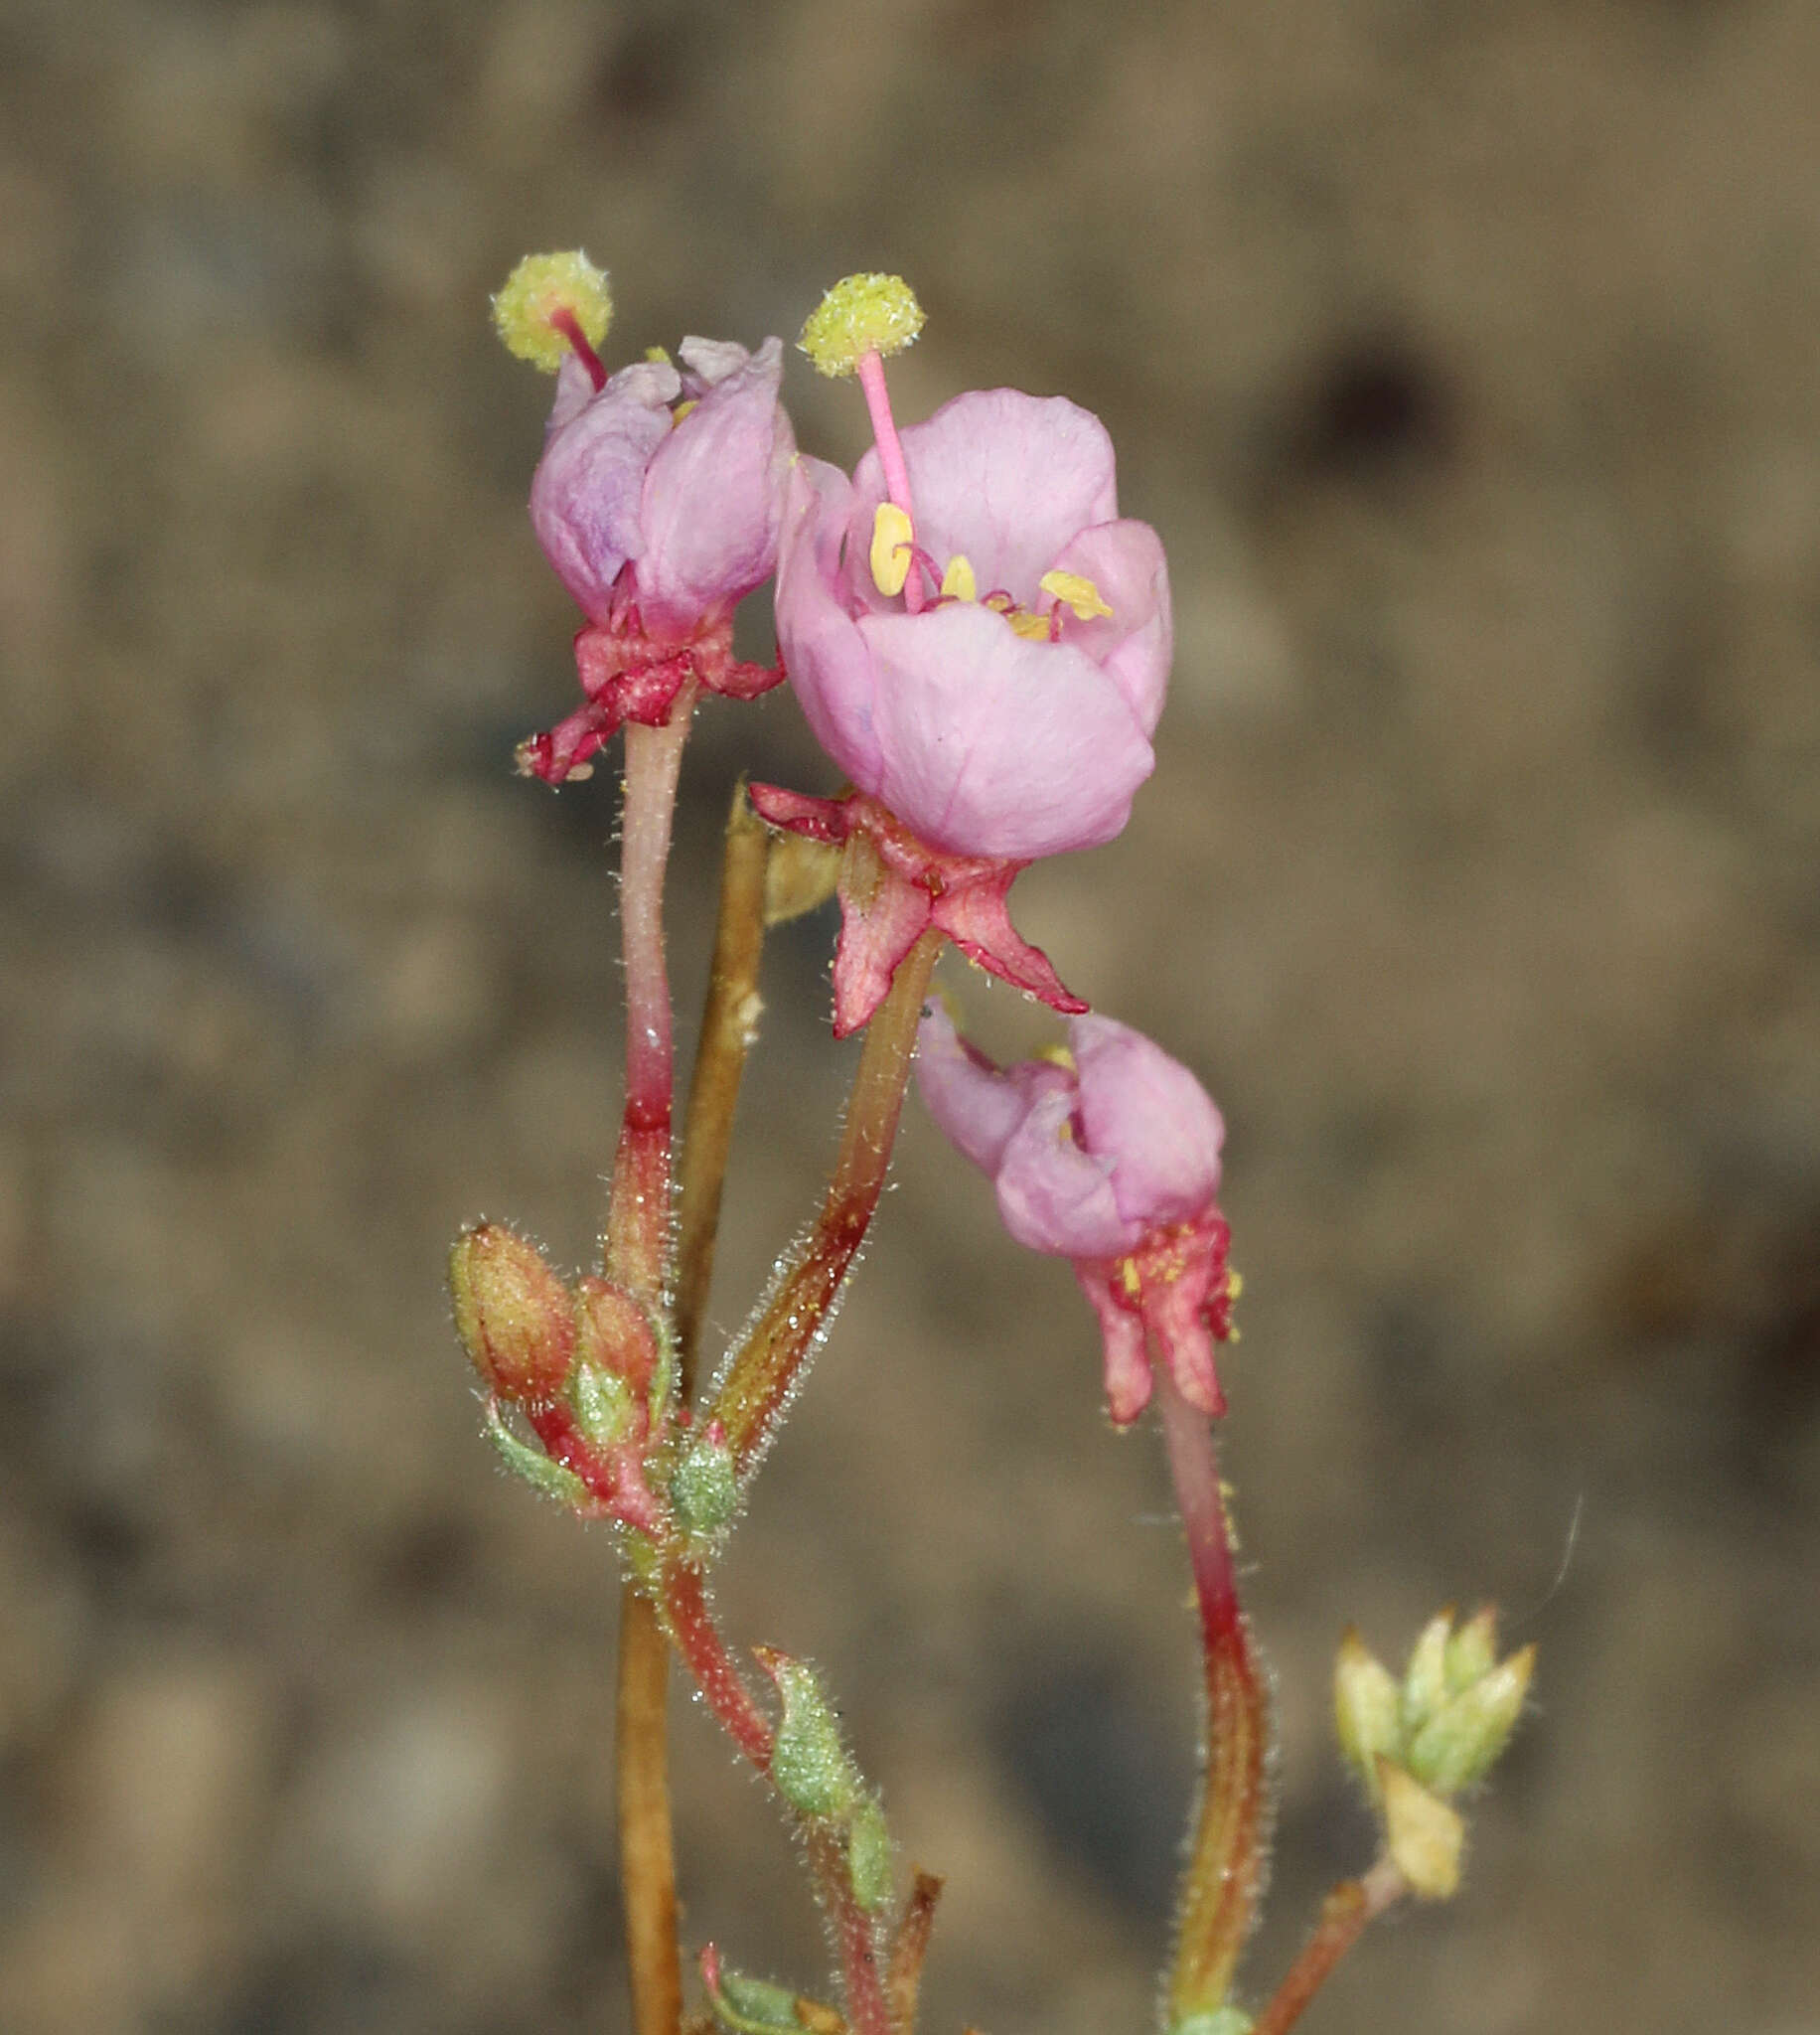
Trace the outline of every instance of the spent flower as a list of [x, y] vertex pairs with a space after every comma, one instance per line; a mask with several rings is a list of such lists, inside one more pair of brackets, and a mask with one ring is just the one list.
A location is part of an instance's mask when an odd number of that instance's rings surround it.
[[595, 349], [606, 325], [605, 279], [574, 256], [530, 256], [495, 300], [496, 322], [512, 350], [556, 373], [556, 392], [530, 498], [533, 529], [552, 565], [588, 618], [574, 645], [585, 704], [555, 728], [521, 745], [520, 768], [553, 783], [586, 773], [590, 756], [624, 720], [661, 725], [690, 678], [713, 691], [746, 699], [779, 682], [782, 673], [735, 660], [731, 647], [732, 609], [774, 570], [784, 478], [795, 455], [794, 433], [779, 400], [783, 344], [771, 338], [754, 355], [732, 343], [688, 337], [680, 346], [681, 369], [660, 353], [609, 376]]
[[1217, 1204], [1224, 1126], [1219, 1111], [1190, 1071], [1133, 1028], [1095, 1014], [1070, 1019], [1070, 1051], [1062, 1060], [1034, 1060], [1001, 1069], [960, 1037], [944, 1009], [931, 1005], [918, 1034], [917, 1081], [925, 1102], [955, 1145], [991, 1176], [1001, 1218], [1015, 1240], [1036, 1251], [1068, 1258], [1102, 1328], [1108, 1406], [1120, 1426], [1135, 1420], [1152, 1395], [1151, 1346], [1160, 1352], [1185, 1400], [1209, 1416], [1225, 1411], [1213, 1345], [1232, 1336], [1230, 1311], [1237, 1285], [1226, 1261], [1230, 1232]]

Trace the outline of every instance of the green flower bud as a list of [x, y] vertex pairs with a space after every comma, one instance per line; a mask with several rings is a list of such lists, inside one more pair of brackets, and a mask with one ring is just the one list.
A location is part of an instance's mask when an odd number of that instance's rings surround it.
[[882, 1908], [890, 1901], [894, 1890], [891, 1845], [883, 1810], [875, 1798], [865, 1797], [854, 1809], [846, 1837], [849, 1873], [854, 1896], [862, 1909], [872, 1912]]
[[803, 1815], [821, 1819], [844, 1818], [854, 1810], [861, 1794], [860, 1778], [841, 1741], [837, 1723], [813, 1668], [769, 1648], [759, 1648], [758, 1658], [776, 1685], [784, 1707], [773, 1750], [771, 1778], [786, 1800]]
[[759, 2035], [759, 2031], [789, 2031], [789, 2035], [802, 2035], [802, 2025], [796, 2014], [796, 1994], [790, 1989], [729, 1970], [721, 1970], [713, 2004], [722, 2021], [742, 2035]]
[[1416, 1733], [1408, 1745], [1407, 1764], [1412, 1774], [1439, 1796], [1449, 1797], [1483, 1777], [1507, 1745], [1522, 1709], [1534, 1671], [1536, 1648], [1531, 1644], [1487, 1671], [1449, 1700]]
[[1334, 1665], [1334, 1706], [1336, 1730], [1343, 1756], [1358, 1775], [1375, 1801], [1377, 1795], [1377, 1763], [1380, 1757], [1396, 1757], [1401, 1745], [1399, 1685], [1388, 1669], [1367, 1648], [1355, 1628], [1349, 1628], [1342, 1640]]
[[492, 1395], [531, 1409], [550, 1406], [560, 1396], [572, 1362], [577, 1334], [569, 1293], [534, 1246], [503, 1225], [487, 1223], [465, 1230], [450, 1250], [449, 1281], [457, 1330], [471, 1362]]
[[1490, 1671], [1496, 1660], [1497, 1617], [1495, 1607], [1486, 1605], [1448, 1640], [1444, 1651], [1444, 1679], [1448, 1693], [1457, 1693]]
[[578, 1281], [574, 1304], [577, 1351], [582, 1364], [622, 1379], [634, 1394], [647, 1394], [659, 1367], [659, 1338], [644, 1308], [629, 1292], [593, 1275]]
[[1449, 1899], [1458, 1887], [1465, 1826], [1457, 1812], [1401, 1767], [1385, 1759], [1378, 1766], [1388, 1854], [1419, 1897], [1434, 1900]]
[[1403, 1733], [1406, 1739], [1421, 1728], [1446, 1697], [1446, 1655], [1454, 1618], [1450, 1608], [1436, 1615], [1423, 1630], [1408, 1662], [1401, 1695], [1400, 1716]]
[[680, 1522], [690, 1535], [710, 1539], [730, 1521], [737, 1506], [738, 1488], [733, 1457], [719, 1422], [710, 1422], [705, 1432], [685, 1451], [672, 1478], [671, 1496]]

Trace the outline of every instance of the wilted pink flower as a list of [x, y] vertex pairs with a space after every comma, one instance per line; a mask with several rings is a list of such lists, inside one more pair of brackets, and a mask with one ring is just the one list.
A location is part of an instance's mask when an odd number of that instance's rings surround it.
[[923, 1098], [952, 1141], [991, 1176], [1001, 1217], [1013, 1238], [1032, 1249], [1069, 1258], [1103, 1332], [1106, 1388], [1113, 1419], [1123, 1426], [1138, 1418], [1151, 1395], [1150, 1344], [1161, 1352], [1184, 1399], [1210, 1416], [1224, 1412], [1213, 1343], [1230, 1338], [1233, 1286], [1227, 1262], [1229, 1229], [1217, 1206], [1224, 1125], [1219, 1111], [1190, 1071], [1138, 1031], [1095, 1014], [1070, 1020], [1071, 1064], [1038, 1060], [1000, 1069], [960, 1038], [945, 1012], [931, 1005], [920, 1027], [916, 1071]]
[[553, 730], [521, 746], [521, 768], [555, 783], [575, 774], [624, 719], [662, 725], [682, 685], [691, 676], [710, 689], [744, 699], [778, 683], [782, 674], [732, 659], [731, 612], [774, 568], [785, 478], [795, 453], [792, 427], [778, 400], [782, 369], [781, 341], [769, 339], [755, 356], [734, 344], [691, 338], [682, 344], [682, 373], [666, 361], [642, 361], [605, 380], [595, 359], [571, 353], [564, 359], [530, 503], [534, 530], [554, 568], [589, 618], [576, 640], [577, 666], [588, 703]]
[[1168, 581], [1161, 544], [1149, 526], [1118, 518], [1113, 445], [1100, 421], [1071, 402], [1000, 390], [963, 394], [900, 436], [912, 506], [897, 526], [878, 522], [888, 489], [877, 449], [862, 457], [852, 481], [825, 462], [802, 459], [790, 478], [776, 591], [777, 632], [792, 682], [818, 739], [849, 777], [935, 850], [1018, 861], [1108, 842], [1126, 826], [1134, 793], [1154, 767], [1150, 739], [1163, 704], [1172, 644]]

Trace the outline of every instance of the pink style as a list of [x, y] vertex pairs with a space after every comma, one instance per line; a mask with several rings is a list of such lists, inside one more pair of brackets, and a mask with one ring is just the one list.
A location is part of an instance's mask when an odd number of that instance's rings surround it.
[[1014, 1240], [1039, 1252], [1068, 1258], [1102, 1328], [1108, 1401], [1114, 1422], [1127, 1426], [1144, 1409], [1152, 1394], [1151, 1348], [1159, 1351], [1183, 1399], [1208, 1416], [1225, 1412], [1213, 1344], [1230, 1338], [1234, 1285], [1227, 1262], [1229, 1229], [1217, 1206], [1224, 1127], [1220, 1112], [1190, 1071], [1133, 1028], [1094, 1014], [1070, 1019], [1071, 1066], [1039, 1059], [1000, 1069], [959, 1036], [945, 1012], [933, 1005], [923, 1015], [915, 1072], [923, 1099], [950, 1140], [991, 1177], [1001, 1218]]
[[736, 344], [691, 338], [681, 345], [682, 372], [667, 361], [641, 361], [608, 378], [590, 348], [564, 357], [530, 501], [533, 529], [553, 567], [588, 618], [574, 645], [586, 704], [557, 726], [520, 746], [520, 769], [553, 783], [585, 773], [588, 760], [624, 720], [662, 726], [685, 681], [743, 699], [778, 684], [781, 674], [731, 657], [733, 607], [774, 571], [786, 477], [796, 452], [791, 424], [779, 401], [783, 345], [773, 337], [754, 355]]

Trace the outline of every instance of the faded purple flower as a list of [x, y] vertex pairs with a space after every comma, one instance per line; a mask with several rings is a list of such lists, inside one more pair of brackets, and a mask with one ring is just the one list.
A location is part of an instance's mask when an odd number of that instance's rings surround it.
[[666, 360], [637, 362], [595, 387], [595, 365], [571, 353], [561, 363], [543, 453], [532, 482], [530, 513], [540, 545], [590, 623], [577, 638], [577, 663], [587, 703], [555, 729], [522, 745], [521, 767], [555, 782], [584, 772], [587, 759], [625, 718], [661, 723], [686, 678], [733, 697], [749, 697], [779, 682], [780, 674], [733, 660], [730, 619], [737, 602], [769, 577], [775, 565], [785, 480], [795, 455], [793, 427], [779, 402], [782, 342], [768, 339], [755, 355], [734, 344], [689, 338], [681, 346], [682, 372]]
[[1150, 1345], [1160, 1350], [1184, 1398], [1209, 1415], [1225, 1410], [1212, 1346], [1231, 1335], [1227, 1225], [1217, 1206], [1224, 1125], [1219, 1111], [1190, 1071], [1133, 1028], [1094, 1014], [1071, 1018], [1069, 1063], [1037, 1060], [1000, 1069], [959, 1037], [945, 1011], [931, 1005], [920, 1028], [916, 1067], [919, 1089], [937, 1121], [962, 1151], [991, 1176], [1001, 1217], [1012, 1238], [1034, 1250], [1069, 1258], [1103, 1331], [1108, 1400], [1115, 1422], [1126, 1425], [1140, 1413], [1151, 1394]]

